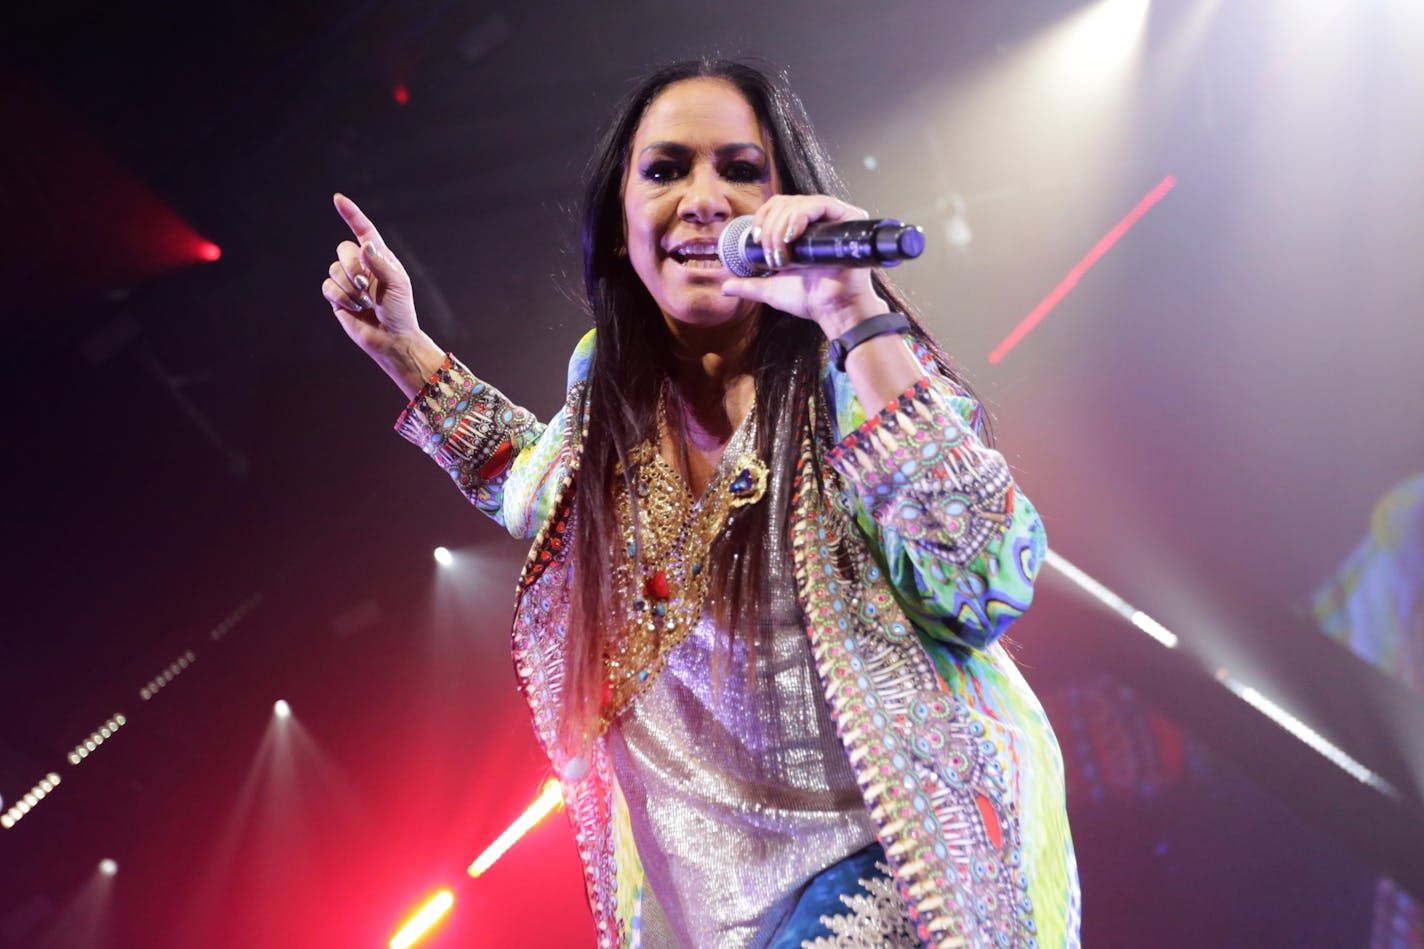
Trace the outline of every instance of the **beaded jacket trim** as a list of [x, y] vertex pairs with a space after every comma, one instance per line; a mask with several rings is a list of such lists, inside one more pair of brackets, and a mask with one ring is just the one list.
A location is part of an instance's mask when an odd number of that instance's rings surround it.
[[[812, 442], [806, 441], [794, 484], [793, 557], [812, 650], [832, 714], [919, 938], [932, 947], [1035, 946], [1027, 876], [1016, 871], [1022, 862], [1017, 816], [1008, 800], [995, 746], [948, 693], [897, 602], [887, 578], [854, 533], [849, 496], [838, 482], [843, 471], [820, 469], [825, 482], [813, 476]], [[900, 431], [920, 447], [919, 460], [935, 469], [948, 465], [965, 470], [953, 453], [963, 440], [954, 437], [960, 426], [934, 390], [921, 381], [882, 413], [879, 420], [898, 412]], [[906, 444], [881, 445], [888, 452], [857, 459], [876, 478], [894, 471], [893, 460]], [[828, 439], [829, 423], [823, 408], [816, 412], [821, 440]], [[934, 441], [929, 423], [951, 426], [942, 443]]]

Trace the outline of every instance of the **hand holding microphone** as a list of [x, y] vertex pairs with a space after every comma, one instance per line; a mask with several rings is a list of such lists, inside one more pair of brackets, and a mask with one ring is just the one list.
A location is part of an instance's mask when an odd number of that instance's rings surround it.
[[870, 268], [893, 265], [921, 254], [924, 244], [923, 231], [894, 221], [870, 220], [867, 212], [831, 195], [772, 195], [752, 216], [730, 219], [719, 236], [719, 257], [730, 276], [722, 285], [722, 294], [754, 301], [818, 324], [830, 339], [838, 338], [869, 317], [893, 309], [875, 290]]
[[718, 245], [718, 255], [726, 269], [737, 277], [761, 276], [796, 267], [830, 266], [835, 267], [890, 267], [919, 256], [924, 250], [924, 233], [921, 228], [891, 219], [867, 219], [817, 222], [808, 225], [800, 236], [787, 243], [786, 260], [768, 261], [765, 249], [753, 236], [754, 216], [747, 215], [733, 219], [723, 231]]

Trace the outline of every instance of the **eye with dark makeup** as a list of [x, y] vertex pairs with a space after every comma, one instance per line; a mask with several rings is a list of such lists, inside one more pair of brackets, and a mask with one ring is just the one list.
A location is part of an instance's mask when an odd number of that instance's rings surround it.
[[[728, 155], [719, 155], [717, 159], [718, 173], [726, 180], [734, 184], [753, 184], [765, 181], [768, 176], [767, 164], [759, 155], [759, 150], [754, 150], [755, 157], [736, 157]], [[649, 158], [639, 165], [639, 175], [643, 180], [656, 184], [667, 184], [686, 176], [692, 159], [676, 154], [661, 154]], [[747, 154], [744, 149], [739, 149], [743, 156]]]
[[763, 181], [766, 177], [766, 171], [760, 163], [749, 160], [737, 160], [726, 163], [721, 173], [727, 180], [736, 183], [755, 183]]
[[684, 174], [683, 162], [663, 158], [651, 161], [640, 168], [640, 174], [645, 180], [657, 183], [665, 183], [673, 181]]

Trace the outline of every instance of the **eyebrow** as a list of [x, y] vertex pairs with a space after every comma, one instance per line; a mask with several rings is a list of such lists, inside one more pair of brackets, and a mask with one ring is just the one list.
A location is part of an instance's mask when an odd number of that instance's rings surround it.
[[[683, 156], [693, 153], [692, 148], [684, 144], [672, 141], [658, 141], [648, 145], [639, 153], [640, 157], [654, 151], [659, 151], [674, 155]], [[756, 152], [761, 158], [765, 159], [765, 152], [759, 144], [748, 142], [741, 143], [731, 143], [718, 147], [714, 152], [719, 158], [749, 150]]]

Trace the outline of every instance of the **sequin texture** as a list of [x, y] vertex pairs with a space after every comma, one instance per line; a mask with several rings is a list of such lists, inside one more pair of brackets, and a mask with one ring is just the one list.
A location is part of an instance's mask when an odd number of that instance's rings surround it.
[[773, 566], [770, 616], [757, 632], [755, 678], [748, 681], [748, 639], [738, 636], [728, 660], [728, 633], [705, 613], [685, 641], [669, 652], [661, 675], [614, 724], [609, 736], [614, 773], [629, 801], [633, 830], [648, 882], [643, 901], [656, 900], [656, 912], [644, 909], [643, 946], [680, 945], [725, 949], [761, 946], [790, 910], [800, 887], [819, 871], [874, 841], [874, 829], [825, 705], [803, 628], [788, 556], [780, 537], [771, 537], [767, 553]]

